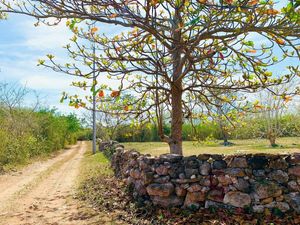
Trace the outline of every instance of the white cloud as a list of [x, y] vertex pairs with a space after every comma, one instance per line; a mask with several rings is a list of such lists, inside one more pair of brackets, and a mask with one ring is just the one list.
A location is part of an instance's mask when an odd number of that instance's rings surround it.
[[63, 90], [69, 87], [72, 81], [71, 79], [65, 78], [62, 76], [46, 76], [32, 75], [34, 76], [29, 76], [21, 79], [20, 82], [23, 85], [28, 87], [29, 88], [37, 90]]
[[25, 39], [24, 45], [27, 47], [39, 50], [50, 50], [54, 49], [57, 50], [61, 50], [63, 46], [67, 44], [72, 36], [72, 33], [69, 31], [64, 22], [62, 22], [59, 24], [55, 26], [47, 26], [43, 24], [39, 26], [35, 27], [32, 20], [27, 21], [21, 22], [20, 26], [22, 27], [22, 31], [24, 35]]

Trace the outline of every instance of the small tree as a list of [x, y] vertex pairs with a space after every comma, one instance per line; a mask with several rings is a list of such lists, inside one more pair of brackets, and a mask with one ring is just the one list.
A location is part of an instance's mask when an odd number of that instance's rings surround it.
[[[130, 112], [140, 115], [151, 110], [160, 112], [162, 107], [167, 107], [170, 112], [171, 126], [171, 136], [163, 134], [162, 126], [158, 125], [161, 139], [169, 144], [171, 153], [182, 154], [182, 125], [184, 121], [184, 116], [190, 114], [190, 109], [186, 107], [188, 99], [200, 100], [203, 104], [208, 104], [209, 89], [225, 90], [231, 92], [243, 91], [250, 93], [282, 83], [288, 82], [295, 76], [299, 74], [298, 67], [289, 67], [290, 71], [287, 76], [273, 76], [268, 67], [276, 64], [287, 58], [300, 58], [299, 46], [300, 18], [297, 6], [291, 3], [280, 11], [276, 9], [276, 3], [272, 1], [242, 0], [199, 1], [193, 0], [168, 0], [160, 1], [150, 0], [142, 1], [134, 0], [72, 1], [28, 0], [16, 7], [1, 0], [4, 8], [3, 12], [12, 12], [28, 14], [40, 19], [56, 17], [58, 21], [64, 18], [74, 18], [118, 25], [129, 29], [128, 33], [121, 33], [113, 38], [104, 36], [95, 35], [95, 30], [86, 31], [74, 28], [76, 21], [72, 20], [69, 25], [73, 29], [76, 36], [80, 36], [96, 42], [104, 54], [96, 56], [89, 52], [86, 47], [77, 45], [78, 51], [74, 50], [70, 52], [72, 56], [89, 60], [96, 58], [99, 63], [96, 69], [119, 79], [121, 83], [118, 93], [136, 92], [135, 100], [128, 102], [135, 107]], [[77, 67], [61, 67], [55, 63], [55, 69], [77, 75], [87, 75]], [[257, 37], [266, 40], [264, 44], [255, 43]], [[160, 117], [156, 121], [161, 125], [164, 118]], [[277, 50], [283, 53], [282, 58], [279, 54], [274, 55]], [[125, 80], [131, 84], [125, 85]], [[53, 57], [49, 57], [54, 64]], [[75, 37], [74, 44], [78, 43]]]
[[[222, 135], [223, 141], [223, 145], [228, 147], [231, 143], [227, 140], [229, 139], [230, 131], [235, 128], [240, 121], [241, 117], [245, 114], [239, 109], [243, 108], [246, 109], [246, 106], [242, 106], [243, 100], [246, 98], [241, 98], [239, 99], [235, 94], [234, 96], [229, 93], [222, 93], [224, 94], [218, 93], [220, 94], [216, 95], [220, 97], [214, 99], [215, 105], [210, 108], [209, 114], [215, 122], [219, 127]], [[225, 100], [221, 101], [218, 99], [220, 98]], [[231, 101], [226, 103], [226, 99]]]
[[290, 96], [278, 96], [279, 93], [283, 93], [285, 91], [282, 89], [287, 89], [287, 86], [280, 86], [282, 87], [272, 88], [273, 93], [269, 92], [263, 92], [259, 94], [260, 101], [256, 104], [258, 107], [260, 112], [260, 117], [264, 127], [264, 136], [269, 140], [271, 147], [277, 147], [276, 140], [280, 136], [285, 133], [285, 128], [282, 124], [282, 120], [288, 109], [288, 105], [292, 99]]

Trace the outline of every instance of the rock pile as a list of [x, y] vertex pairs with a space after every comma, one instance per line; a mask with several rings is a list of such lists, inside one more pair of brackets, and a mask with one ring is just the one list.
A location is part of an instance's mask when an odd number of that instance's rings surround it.
[[136, 151], [126, 151], [120, 147], [112, 157], [112, 165], [116, 176], [121, 178], [126, 179], [127, 183], [133, 187], [133, 195], [146, 201], [151, 200], [153, 204], [168, 208], [171, 207], [182, 207], [196, 209], [203, 207], [209, 207], [213, 206], [231, 208], [237, 207], [242, 208], [251, 208], [254, 212], [261, 213], [266, 209], [272, 210], [276, 208], [283, 212], [292, 211], [300, 212], [300, 154], [288, 155], [241, 155], [229, 156], [204, 154], [197, 156], [181, 157], [183, 156], [172, 154], [167, 154], [157, 157], [153, 157], [149, 155], [143, 155]]

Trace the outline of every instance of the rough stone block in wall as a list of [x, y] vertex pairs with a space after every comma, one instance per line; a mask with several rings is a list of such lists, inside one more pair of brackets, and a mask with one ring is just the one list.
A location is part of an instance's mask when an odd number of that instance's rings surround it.
[[195, 208], [215, 206], [229, 208], [246, 207], [250, 207], [254, 212], [261, 213], [266, 209], [272, 209], [277, 208], [283, 212], [292, 211], [300, 214], [300, 154], [282, 155], [270, 155], [264, 154], [254, 155], [250, 154], [246, 155], [234, 155], [230, 156], [203, 154], [196, 156], [183, 157], [179, 155], [171, 154], [165, 154], [158, 157], [152, 157], [148, 155], [142, 155], [138, 152], [133, 150], [127, 152], [123, 149], [119, 149], [114, 155], [112, 159], [112, 166], [117, 177], [125, 178], [129, 184], [134, 187], [134, 195], [143, 198], [147, 201], [150, 199], [154, 205], [165, 208], [174, 207], [191, 207]]

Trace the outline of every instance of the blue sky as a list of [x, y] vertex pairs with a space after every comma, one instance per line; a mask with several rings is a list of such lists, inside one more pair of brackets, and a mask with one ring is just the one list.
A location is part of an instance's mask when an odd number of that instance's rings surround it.
[[[37, 60], [45, 57], [45, 55], [50, 53], [56, 56], [57, 59], [66, 59], [67, 55], [62, 47], [67, 44], [72, 36], [71, 32], [67, 28], [64, 22], [54, 27], [50, 27], [43, 25], [37, 27], [33, 26], [36, 20], [30, 17], [19, 15], [9, 15], [8, 20], [0, 21], [0, 78], [0, 82], [9, 82], [24, 85], [39, 92], [41, 96], [45, 99], [44, 104], [51, 107], [55, 107], [62, 112], [74, 112], [67, 104], [60, 104], [59, 100], [63, 91], [74, 93], [79, 90], [69, 85], [75, 78], [62, 74], [56, 73], [47, 68], [37, 67]], [[105, 32], [116, 33], [121, 29], [111, 26], [100, 26], [101, 32]], [[285, 63], [278, 66], [274, 69], [282, 72], [287, 64], [299, 64], [299, 60], [290, 60]], [[280, 5], [285, 5], [287, 0], [280, 1]], [[109, 82], [106, 78], [104, 82]]]
[[[80, 111], [69, 107], [67, 103], [59, 103], [63, 91], [72, 94], [78, 93], [79, 89], [71, 86], [72, 81], [76, 81], [73, 77], [63, 74], [57, 73], [47, 68], [41, 66], [37, 66], [38, 59], [45, 59], [47, 54], [54, 54], [56, 60], [65, 63], [69, 60], [66, 51], [67, 50], [62, 47], [71, 42], [68, 40], [73, 36], [63, 21], [57, 26], [50, 27], [42, 24], [38, 27], [34, 27], [35, 19], [27, 16], [19, 15], [9, 15], [8, 19], [0, 21], [0, 82], [9, 83], [16, 83], [37, 91], [43, 100], [44, 106], [54, 107], [63, 113], [76, 112]], [[108, 33], [115, 35], [122, 30], [120, 27], [103, 25], [98, 28], [103, 33]], [[116, 81], [109, 81], [104, 75], [100, 82], [113, 86], [117, 86]], [[27, 100], [29, 105], [33, 100], [31, 96]]]
[[8, 20], [0, 21], [0, 28], [1, 32], [0, 39], [0, 82], [6, 82], [17, 83], [28, 87], [28, 88], [36, 90], [44, 100], [44, 104], [49, 106], [58, 108], [61, 112], [69, 112], [70, 108], [65, 104], [60, 104], [59, 99], [62, 91], [76, 91], [70, 85], [73, 79], [63, 74], [56, 73], [48, 69], [41, 67], [37, 67], [37, 60], [45, 57], [46, 54], [51, 53], [59, 57], [65, 57], [65, 50], [61, 47], [67, 43], [72, 34], [71, 34], [63, 23], [56, 27], [50, 27], [44, 26], [36, 27], [34, 26], [35, 20], [29, 17], [17, 15], [10, 15]]

